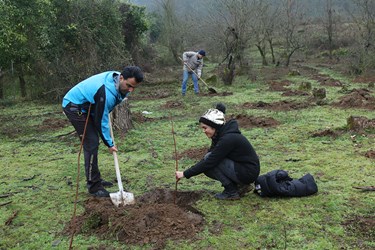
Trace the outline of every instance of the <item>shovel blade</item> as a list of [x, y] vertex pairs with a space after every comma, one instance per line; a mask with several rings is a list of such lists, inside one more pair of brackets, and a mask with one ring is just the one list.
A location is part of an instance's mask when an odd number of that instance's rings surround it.
[[110, 193], [110, 197], [112, 201], [112, 202], [116, 207], [128, 205], [136, 203], [135, 202], [134, 194], [129, 192], [120, 191], [115, 193]]

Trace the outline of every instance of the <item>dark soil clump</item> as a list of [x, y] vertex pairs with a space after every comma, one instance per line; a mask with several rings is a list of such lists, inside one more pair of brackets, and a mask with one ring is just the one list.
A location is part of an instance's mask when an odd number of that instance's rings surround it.
[[241, 127], [246, 128], [260, 127], [261, 128], [271, 127], [275, 127], [279, 125], [280, 124], [278, 121], [271, 117], [259, 117], [249, 116], [240, 114], [232, 118], [236, 119]]
[[156, 119], [154, 118], [150, 118], [145, 116], [141, 113], [137, 112], [133, 112], [135, 113], [132, 113], [132, 118], [133, 118], [135, 122], [141, 123], [154, 121]]
[[70, 125], [70, 121], [69, 123], [68, 119], [58, 119], [48, 118], [43, 121], [41, 125], [38, 126], [38, 130], [41, 131], [51, 130], [55, 130], [66, 127], [66, 126]]
[[130, 98], [128, 99], [135, 100], [150, 100], [167, 98], [171, 96], [172, 94], [168, 92], [167, 93], [164, 89], [162, 90], [158, 90], [152, 91], [150, 94], [150, 91], [140, 91], [136, 93], [136, 95], [128, 97]]
[[[117, 208], [112, 203], [110, 198], [96, 198], [92, 197], [85, 201], [85, 211], [82, 215], [78, 216], [75, 224], [76, 232], [89, 235], [95, 234], [100, 238], [117, 240], [126, 244], [132, 244], [136, 245], [151, 244], [158, 249], [163, 248], [168, 240], [193, 239], [196, 233], [202, 230], [204, 222], [203, 215], [196, 209], [191, 206], [194, 202], [200, 199], [201, 194], [194, 192], [177, 192], [175, 197], [175, 192], [167, 189], [155, 189], [136, 199], [136, 204]], [[65, 232], [71, 234], [74, 228], [74, 224], [72, 220], [66, 227]]]
[[199, 95], [204, 96], [228, 96], [233, 95], [233, 92], [222, 92], [218, 93], [220, 92], [214, 93], [210, 92], [208, 93], [202, 93]]
[[346, 220], [343, 224], [350, 233], [357, 235], [359, 235], [366, 239], [370, 240], [375, 238], [375, 230], [374, 232], [375, 224], [375, 216], [371, 215], [367, 216], [359, 216], [357, 215], [353, 217]]
[[263, 109], [271, 110], [276, 111], [284, 111], [297, 110], [306, 108], [310, 106], [310, 104], [306, 103], [298, 103], [290, 101], [284, 101], [286, 100], [272, 103], [268, 103], [260, 101], [256, 103], [251, 103], [247, 102], [242, 105], [244, 108]]
[[375, 159], [375, 150], [369, 150], [369, 151], [365, 153], [365, 156], [368, 158]]
[[375, 99], [374, 97], [370, 95], [370, 91], [366, 89], [353, 89], [350, 94], [343, 97], [342, 97], [338, 103], [334, 103], [333, 105], [337, 107], [344, 108], [362, 108], [366, 109], [373, 110], [375, 109]]
[[309, 96], [309, 93], [305, 92], [306, 91], [294, 90], [286, 90], [288, 91], [284, 91], [282, 95], [283, 96]]
[[162, 105], [162, 108], [179, 108], [183, 107], [183, 103], [179, 101], [167, 101], [166, 104]]
[[286, 81], [279, 82], [277, 81], [271, 81], [269, 84], [269, 90], [272, 91], [287, 91], [287, 88], [286, 90], [285, 86], [289, 86], [291, 83], [291, 82], [286, 80]]
[[206, 155], [208, 151], [208, 148], [204, 147], [202, 148], [200, 148], [190, 149], [178, 154], [178, 159], [185, 158], [187, 158], [196, 160], [200, 160]]
[[329, 129], [326, 130], [315, 132], [312, 134], [312, 137], [322, 137], [326, 136], [334, 138], [336, 138], [345, 132], [343, 131], [336, 131]]

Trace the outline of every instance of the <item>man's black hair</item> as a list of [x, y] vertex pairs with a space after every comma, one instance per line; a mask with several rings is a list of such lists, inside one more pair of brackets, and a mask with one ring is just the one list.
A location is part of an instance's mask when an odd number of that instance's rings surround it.
[[143, 81], [144, 77], [142, 70], [137, 66], [126, 66], [121, 73], [121, 74], [124, 78], [125, 79], [132, 78], [134, 77], [136, 81], [137, 82], [139, 83]]

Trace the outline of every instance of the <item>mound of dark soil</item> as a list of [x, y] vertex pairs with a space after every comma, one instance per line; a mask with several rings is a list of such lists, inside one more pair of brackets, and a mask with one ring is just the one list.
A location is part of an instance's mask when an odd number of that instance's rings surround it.
[[156, 90], [150, 91], [142, 90], [138, 92], [133, 96], [129, 96], [129, 99], [134, 100], [148, 100], [161, 99], [166, 98], [171, 96], [172, 94], [168, 92], [163, 89], [164, 90]]
[[210, 93], [201, 93], [200, 96], [228, 96], [233, 95], [233, 92], [220, 92], [214, 93], [208, 92]]
[[208, 151], [208, 148], [204, 147], [202, 148], [196, 148], [190, 149], [178, 154], [178, 159], [185, 158], [193, 159], [197, 160], [201, 160], [205, 155]]
[[142, 114], [143, 113], [138, 112], [134, 112], [133, 114], [132, 112], [132, 120], [133, 118], [135, 122], [141, 123], [154, 121], [157, 119], [153, 118], [147, 117]]
[[41, 125], [38, 126], [38, 130], [41, 131], [50, 130], [54, 130], [66, 127], [66, 126], [70, 125], [70, 123], [68, 119], [58, 119], [48, 118], [43, 121]]
[[347, 95], [341, 98], [339, 102], [333, 104], [334, 106], [342, 108], [363, 108], [371, 110], [375, 110], [375, 98], [369, 94], [372, 92], [366, 89], [353, 89], [350, 94]]
[[360, 83], [375, 83], [375, 76], [371, 75], [372, 76], [359, 76], [354, 79], [353, 82]]
[[276, 111], [286, 111], [303, 109], [308, 107], [311, 105], [308, 103], [300, 103], [289, 101], [283, 100], [285, 101], [276, 102], [272, 103], [268, 103], [260, 101], [256, 103], [251, 103], [247, 102], [242, 105], [244, 108], [263, 109], [271, 110]]
[[152, 244], [157, 248], [163, 248], [167, 240], [192, 239], [196, 233], [202, 230], [204, 222], [203, 215], [190, 205], [200, 198], [200, 194], [195, 192], [176, 192], [165, 189], [157, 189], [144, 194], [142, 197], [136, 198], [136, 204], [117, 208], [112, 203], [110, 198], [94, 198], [92, 197], [85, 201], [85, 212], [76, 218], [76, 223], [70, 221], [65, 229], [65, 233], [73, 233], [74, 228], [79, 233], [90, 235], [94, 234], [103, 239], [111, 239], [130, 244], [140, 245], [147, 244]]
[[365, 155], [367, 158], [375, 159], [375, 150], [370, 150], [366, 152]]
[[345, 132], [341, 130], [339, 130], [335, 131], [330, 129], [326, 129], [328, 130], [318, 131], [313, 133], [312, 136], [313, 137], [322, 137], [326, 136], [334, 138], [336, 138]]
[[355, 235], [358, 235], [366, 239], [370, 240], [374, 239], [375, 235], [375, 229], [374, 231], [375, 225], [375, 217], [374, 215], [364, 216], [360, 216], [356, 215], [351, 218], [348, 218], [343, 224], [346, 228], [346, 230]]
[[287, 90], [283, 92], [282, 95], [283, 96], [309, 96], [309, 93], [305, 92], [306, 91], [296, 90]]
[[162, 104], [162, 108], [181, 108], [183, 107], [183, 103], [180, 101], [167, 101], [163, 106]]
[[246, 128], [261, 127], [261, 128], [272, 127], [278, 126], [280, 124], [278, 121], [271, 117], [261, 117], [249, 116], [240, 114], [231, 118], [235, 118], [238, 122], [240, 127]]
[[363, 116], [350, 116], [347, 120], [347, 126], [350, 130], [357, 131], [362, 131], [368, 129], [375, 129], [375, 119], [369, 119]]
[[292, 83], [291, 82], [286, 80], [284, 81], [279, 82], [277, 81], [271, 81], [269, 84], [269, 90], [272, 91], [286, 91], [288, 90], [284, 87], [287, 86], [288, 86]]
[[337, 80], [325, 75], [317, 75], [313, 77], [313, 79], [319, 82], [321, 86], [322, 85], [325, 86], [337, 87], [341, 87], [344, 85], [338, 80]]

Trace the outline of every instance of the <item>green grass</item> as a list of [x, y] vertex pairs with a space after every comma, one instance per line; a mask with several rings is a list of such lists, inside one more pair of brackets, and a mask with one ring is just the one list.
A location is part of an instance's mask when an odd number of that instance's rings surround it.
[[[191, 89], [183, 100], [180, 95], [179, 85], [143, 86], [143, 90], [152, 92], [162, 87], [174, 94], [170, 98], [151, 100], [130, 100], [132, 112], [152, 111], [147, 117], [156, 118], [154, 122], [135, 123], [135, 128], [122, 137], [116, 133], [121, 171], [126, 180], [124, 185], [138, 196], [155, 187], [174, 188], [174, 147], [169, 116], [173, 118], [178, 152], [194, 148], [208, 147], [210, 143], [198, 127], [197, 121], [200, 115], [220, 101], [227, 105], [227, 115], [245, 114], [249, 115], [273, 117], [282, 124], [274, 128], [241, 129], [251, 142], [261, 159], [261, 175], [275, 169], [285, 169], [296, 179], [309, 172], [316, 178], [319, 189], [318, 195], [300, 198], [262, 198], [252, 193], [239, 201], [231, 202], [216, 201], [209, 193], [222, 191], [220, 185], [202, 175], [180, 182], [179, 190], [204, 190], [204, 196], [194, 206], [205, 215], [205, 226], [203, 231], [197, 235], [197, 239], [166, 243], [166, 249], [374, 249], [375, 239], [363, 236], [357, 226], [350, 229], [344, 226], [345, 221], [356, 216], [373, 216], [375, 200], [372, 192], [361, 192], [351, 187], [358, 185], [374, 185], [374, 160], [364, 157], [365, 152], [374, 148], [375, 134], [356, 134], [356, 140], [352, 139], [353, 132], [346, 132], [335, 139], [328, 137], [311, 137], [312, 133], [330, 128], [334, 129], [345, 128], [347, 118], [351, 115], [362, 115], [374, 120], [375, 112], [361, 109], [338, 109], [329, 105], [312, 107], [294, 111], [273, 111], [257, 109], [244, 109], [240, 106], [245, 102], [275, 102], [281, 100], [303, 101], [307, 97], [282, 97], [280, 92], [267, 92], [268, 86], [261, 80], [252, 83], [246, 77], [238, 77], [232, 87], [218, 85], [214, 87], [220, 92], [234, 92], [231, 96], [196, 97]], [[0, 198], [0, 203], [13, 202], [0, 208], [0, 249], [68, 249], [70, 239], [60, 233], [72, 217], [77, 164], [78, 139], [72, 136], [58, 137], [73, 130], [70, 125], [54, 130], [39, 128], [46, 119], [65, 119], [59, 104], [49, 105], [33, 102], [14, 102], [1, 104], [0, 145], [1, 174], [0, 179], [0, 194], [14, 193], [11, 197]], [[76, 235], [73, 242], [76, 249], [104, 246], [110, 249], [151, 249], [152, 246], [127, 246], [112, 240], [102, 240], [95, 236]], [[102, 174], [105, 178], [114, 179], [113, 159], [101, 143], [99, 160]], [[83, 171], [81, 173], [78, 214], [83, 212], [82, 201], [87, 198]], [[342, 94], [334, 87], [326, 87], [329, 102], [335, 102]], [[183, 101], [183, 109], [166, 109], [162, 107], [168, 101]], [[194, 164], [195, 160], [183, 158], [179, 162], [179, 169], [183, 170]], [[310, 80], [305, 77], [286, 77], [294, 82], [289, 88], [296, 89], [300, 81]], [[347, 82], [346, 77], [325, 69], [323, 73]], [[10, 225], [4, 224], [16, 211], [18, 212]], [[67, 185], [69, 179], [74, 185]], [[157, 154], [156, 158], [152, 157], [153, 152]]]

